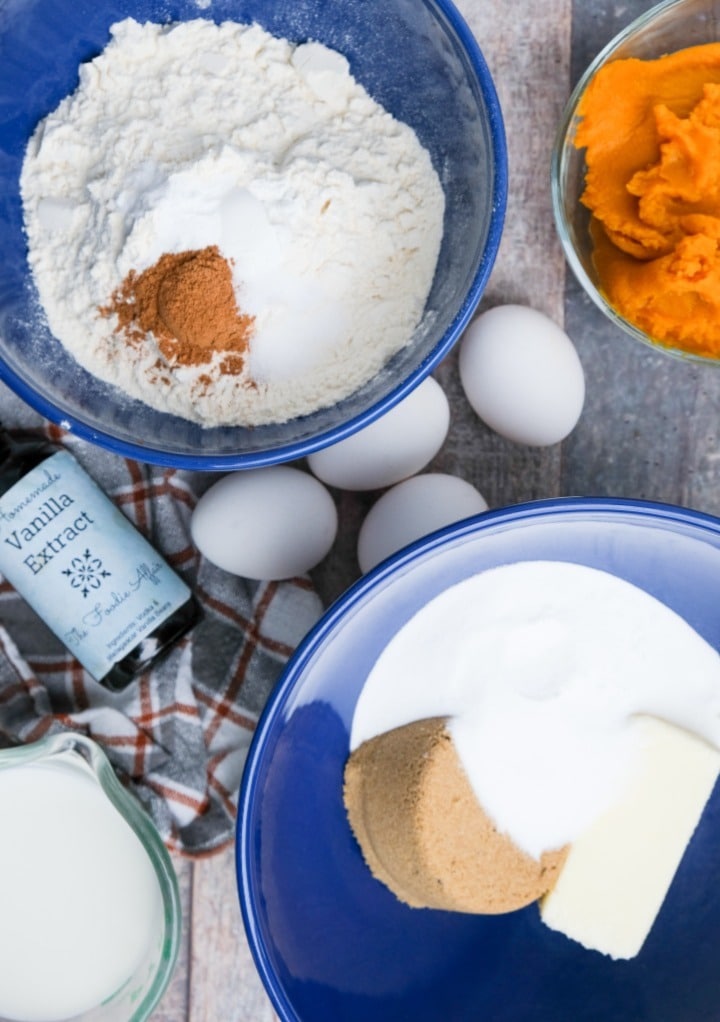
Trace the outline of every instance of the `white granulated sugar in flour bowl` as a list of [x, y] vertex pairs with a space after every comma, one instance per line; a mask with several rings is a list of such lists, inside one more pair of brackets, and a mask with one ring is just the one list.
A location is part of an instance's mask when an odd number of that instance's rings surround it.
[[[429, 156], [412, 130], [381, 108], [351, 76], [344, 57], [314, 42], [295, 47], [255, 26], [199, 20], [166, 26], [125, 21], [112, 26], [109, 46], [94, 60], [81, 66], [79, 88], [36, 128], [25, 155], [21, 186], [31, 268], [51, 331], [87, 370], [156, 408], [211, 426], [234, 423], [252, 425], [285, 420], [333, 403], [365, 384], [409, 339], [422, 317], [442, 238], [444, 195]], [[214, 245], [230, 266], [237, 309], [255, 319], [242, 369], [230, 372], [216, 353], [200, 366], [166, 359], [151, 331], [130, 344], [107, 306], [129, 273], [142, 274], [166, 254], [199, 251]]]

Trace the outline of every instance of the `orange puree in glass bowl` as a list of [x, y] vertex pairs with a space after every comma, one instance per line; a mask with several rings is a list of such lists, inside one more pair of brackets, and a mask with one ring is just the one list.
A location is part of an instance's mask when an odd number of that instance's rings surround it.
[[580, 123], [575, 138], [576, 147], [585, 149], [587, 171], [582, 201], [592, 212], [593, 257], [604, 295], [619, 313], [658, 342], [699, 355], [720, 358], [720, 42], [687, 48], [653, 60], [621, 59], [603, 66], [592, 80], [579, 106]]

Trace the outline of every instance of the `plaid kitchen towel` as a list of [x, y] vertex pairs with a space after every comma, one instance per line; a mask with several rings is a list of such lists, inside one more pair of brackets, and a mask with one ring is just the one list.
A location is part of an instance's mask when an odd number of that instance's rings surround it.
[[223, 848], [234, 836], [237, 794], [246, 754], [257, 719], [277, 678], [296, 645], [322, 613], [320, 601], [307, 577], [265, 584], [228, 575], [200, 556], [190, 539], [190, 516], [199, 496], [217, 476], [185, 472], [127, 461], [47, 426], [35, 431], [63, 444], [193, 589], [202, 607], [202, 619], [162, 662], [121, 693], [110, 693], [95, 682], [0, 575], [0, 743], [25, 743], [62, 730], [77, 730], [92, 737], [103, 747], [121, 779], [139, 797], [169, 848], [194, 856]]

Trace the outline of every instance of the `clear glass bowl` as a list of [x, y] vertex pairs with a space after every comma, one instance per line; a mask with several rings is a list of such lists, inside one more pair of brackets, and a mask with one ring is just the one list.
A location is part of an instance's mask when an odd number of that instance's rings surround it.
[[623, 317], [604, 297], [592, 257], [593, 248], [589, 230], [590, 212], [579, 200], [583, 191], [586, 169], [584, 151], [575, 148], [574, 140], [579, 120], [577, 111], [591, 80], [603, 66], [615, 60], [632, 57], [650, 59], [691, 46], [720, 41], [720, 0], [665, 0], [634, 20], [601, 51], [579, 80], [566, 106], [557, 134], [552, 157], [551, 182], [553, 208], [556, 226], [566, 258], [573, 272], [586, 293], [614, 324], [636, 339], [658, 351], [686, 361], [717, 365], [720, 359], [694, 354], [660, 343]]
[[[475, 39], [450, 0], [220, 0], [204, 5], [192, 0], [100, 0], [96, 2], [15, 0], [0, 6], [0, 231], [0, 377], [41, 414], [99, 445], [143, 461], [198, 470], [246, 468], [300, 458], [363, 427], [397, 403], [443, 359], [469, 322], [487, 283], [501, 237], [507, 194], [507, 159], [502, 116], [492, 78]], [[344, 53], [357, 80], [393, 115], [412, 126], [430, 153], [447, 195], [444, 234], [435, 277], [422, 320], [409, 343], [369, 383], [336, 404], [287, 422], [250, 428], [206, 428], [135, 401], [81, 369], [46, 328], [29, 271], [19, 192], [19, 175], [27, 141], [39, 120], [76, 88], [78, 65], [101, 51], [108, 42], [110, 24], [128, 15], [142, 21], [167, 22], [208, 16], [217, 21], [256, 22], [273, 34], [297, 42], [314, 39]]]
[[107, 798], [136, 834], [155, 872], [160, 893], [161, 909], [146, 952], [134, 972], [121, 987], [98, 1006], [71, 1018], [66, 1022], [147, 1022], [166, 989], [176, 964], [181, 935], [181, 909], [177, 878], [168, 853], [153, 823], [134, 798], [120, 784], [109, 761], [98, 744], [85, 736], [68, 732], [54, 735], [26, 745], [0, 749], [0, 771], [35, 764], [80, 772], [86, 776], [89, 770]]

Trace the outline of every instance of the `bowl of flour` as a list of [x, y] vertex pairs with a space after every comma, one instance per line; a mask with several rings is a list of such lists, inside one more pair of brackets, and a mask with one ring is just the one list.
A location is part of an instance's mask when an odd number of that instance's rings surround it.
[[507, 184], [504, 128], [494, 86], [478, 44], [453, 6], [443, 0], [338, 0], [330, 8], [316, 0], [271, 3], [248, 0], [102, 2], [83, 12], [69, 0], [47, 6], [15, 4], [0, 18], [0, 40], [7, 57], [0, 69], [0, 261], [0, 377], [45, 417], [109, 449], [150, 462], [199, 469], [243, 468], [293, 460], [351, 434], [399, 402], [448, 353], [473, 314], [492, 268], [502, 230]]

